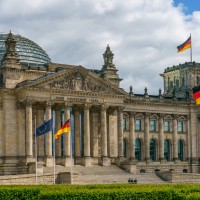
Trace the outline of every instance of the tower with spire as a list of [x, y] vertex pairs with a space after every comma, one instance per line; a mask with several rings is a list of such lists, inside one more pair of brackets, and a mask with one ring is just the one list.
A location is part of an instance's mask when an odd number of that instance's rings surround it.
[[118, 71], [113, 63], [113, 59], [114, 55], [110, 49], [109, 45], [107, 45], [106, 49], [103, 55], [104, 63], [103, 67], [102, 68], [102, 76], [101, 74], [102, 78], [103, 78], [109, 81], [118, 86], [119, 86], [121, 80], [122, 80], [117, 73], [117, 71]]

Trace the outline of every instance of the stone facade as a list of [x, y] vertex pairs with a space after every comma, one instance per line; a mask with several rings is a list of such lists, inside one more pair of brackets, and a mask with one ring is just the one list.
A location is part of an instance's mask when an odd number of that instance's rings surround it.
[[[163, 74], [164, 80], [164, 94], [159, 90], [158, 96], [148, 94], [147, 87], [143, 94], [134, 94], [131, 86], [129, 94], [119, 87], [121, 80], [113, 63], [114, 55], [108, 45], [104, 54], [104, 64], [101, 70], [93, 70], [87, 69], [82, 66], [65, 65], [53, 63], [46, 63], [42, 67], [34, 66], [22, 66], [18, 55], [15, 51], [15, 42], [11, 32], [6, 42], [7, 51], [1, 63], [0, 74], [0, 175], [29, 173], [29, 164], [35, 162], [37, 152], [37, 160], [47, 166], [53, 166], [53, 153], [55, 152], [56, 164], [71, 167], [71, 157], [73, 157], [73, 165], [91, 166], [96, 165], [108, 166], [114, 164], [134, 173], [162, 171], [192, 172], [199, 173], [199, 157], [200, 153], [199, 144], [199, 109], [191, 97], [191, 88], [198, 84], [196, 80], [198, 76], [199, 64], [195, 63], [188, 63], [186, 67], [173, 68], [167, 68]], [[35, 129], [45, 121], [53, 118], [55, 126], [53, 131], [34, 139]], [[59, 139], [55, 141], [55, 151], [52, 134], [58, 130], [64, 122], [71, 118], [71, 134], [66, 133]], [[177, 79], [183, 82], [178, 84]]]

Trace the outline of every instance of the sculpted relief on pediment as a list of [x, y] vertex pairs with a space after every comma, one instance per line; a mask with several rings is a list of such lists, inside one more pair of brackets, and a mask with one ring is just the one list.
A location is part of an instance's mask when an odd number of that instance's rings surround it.
[[53, 89], [61, 89], [77, 91], [83, 91], [100, 92], [112, 92], [111, 88], [107, 87], [99, 82], [98, 82], [93, 79], [92, 79], [86, 75], [81, 74], [78, 72], [75, 73], [70, 75], [60, 80], [57, 80], [49, 84], [50, 88]]

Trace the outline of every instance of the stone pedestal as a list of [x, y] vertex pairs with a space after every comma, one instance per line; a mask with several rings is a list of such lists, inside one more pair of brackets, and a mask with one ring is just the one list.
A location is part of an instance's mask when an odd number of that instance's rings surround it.
[[173, 159], [174, 163], [180, 163], [181, 161], [177, 158], [175, 158]]
[[35, 162], [35, 158], [31, 156], [27, 156], [26, 159], [26, 163], [30, 163]]
[[110, 160], [108, 157], [103, 157], [101, 161], [102, 162], [101, 165], [104, 166], [110, 166], [111, 165]]
[[52, 167], [53, 165], [53, 157], [45, 157], [45, 166], [48, 167]]
[[[36, 172], [36, 163], [34, 162], [30, 162], [32, 163], [28, 163], [28, 173], [31, 174], [35, 174]], [[45, 163], [41, 162], [37, 162], [37, 175], [43, 175], [43, 164]]]
[[74, 165], [73, 161], [73, 157], [71, 160], [71, 157], [65, 157], [62, 162], [62, 165], [66, 167], [70, 167]]
[[126, 162], [122, 162], [120, 166], [127, 171], [134, 174], [136, 173], [137, 167], [136, 165], [137, 161], [124, 161]]
[[166, 163], [168, 161], [163, 158], [161, 158], [159, 159], [161, 164], [164, 163]]
[[92, 166], [91, 162], [91, 160], [92, 162], [91, 157], [85, 157], [84, 160], [84, 166], [87, 167], [91, 167]]

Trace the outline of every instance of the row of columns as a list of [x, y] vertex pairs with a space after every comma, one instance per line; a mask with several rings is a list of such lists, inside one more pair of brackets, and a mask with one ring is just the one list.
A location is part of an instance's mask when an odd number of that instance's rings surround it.
[[[129, 115], [129, 138], [130, 160], [135, 160], [135, 126], [135, 114], [134, 112], [130, 112]], [[149, 146], [150, 142], [149, 137], [150, 134], [149, 129], [149, 120], [150, 114], [148, 113], [146, 113], [144, 120], [144, 143], [145, 149], [144, 158], [147, 162], [150, 161], [150, 148]], [[161, 114], [159, 118], [159, 132], [158, 137], [159, 135], [159, 160], [162, 161], [164, 160], [164, 115]], [[178, 138], [177, 125], [178, 117], [176, 114], [173, 119], [173, 129], [172, 133], [173, 137], [172, 139], [173, 153], [173, 160], [176, 161], [178, 160]]]
[[[109, 107], [106, 105], [102, 105], [100, 109], [100, 117], [101, 125], [100, 123], [101, 137], [101, 164], [105, 166], [110, 165], [110, 161], [108, 157], [108, 148], [107, 117], [107, 111]], [[84, 166], [91, 166], [91, 151], [90, 144], [91, 146], [90, 137], [90, 111], [91, 105], [84, 105], [84, 142], [83, 140], [84, 146]], [[26, 157], [33, 157], [33, 122], [32, 118], [33, 114], [31, 101], [26, 104]], [[39, 157], [45, 157], [45, 163], [48, 167], [52, 165], [52, 132], [49, 133], [45, 135], [46, 139], [46, 151], [44, 156], [44, 151], [41, 144], [44, 140], [44, 136], [39, 136], [38, 141], [40, 150]], [[80, 124], [80, 109], [75, 106], [74, 111], [74, 122], [75, 128], [74, 132], [75, 138], [75, 159], [78, 161], [79, 158], [81, 158], [80, 152], [80, 133], [81, 129]], [[117, 121], [118, 121], [117, 129], [118, 135], [117, 139], [118, 149], [118, 158], [122, 160], [123, 158], [123, 129], [122, 125], [123, 115], [122, 109], [118, 109], [118, 117]], [[70, 163], [71, 149], [71, 138], [70, 134], [65, 134], [64, 137], [64, 155], [65, 159], [64, 164], [66, 166]], [[46, 121], [52, 118], [52, 103], [46, 103], [45, 112], [46, 110]], [[61, 126], [61, 120], [60, 109], [55, 109], [56, 117], [56, 126], [58, 130]], [[39, 108], [37, 111], [37, 127], [44, 122], [41, 116], [43, 114]], [[56, 140], [56, 156], [61, 155], [61, 141]], [[70, 113], [69, 106], [65, 106], [64, 117], [65, 121], [70, 118]]]
[[[33, 134], [34, 136], [33, 129], [33, 114], [32, 103], [28, 100], [26, 103], [26, 117], [25, 121], [26, 127], [26, 134], [25, 138], [26, 142], [25, 141], [26, 146], [25, 150], [26, 150], [25, 154], [28, 162], [33, 156]], [[45, 159], [45, 165], [47, 166], [51, 166], [53, 165], [52, 144], [52, 131], [51, 131], [45, 135], [46, 137], [46, 147], [45, 156], [44, 153], [44, 135], [37, 138], [37, 146], [39, 157], [44, 157]], [[65, 134], [64, 139], [64, 144], [65, 142], [64, 149], [64, 165], [66, 166], [70, 165], [71, 145], [71, 143], [70, 134]], [[37, 117], [35, 126], [37, 127], [40, 125], [44, 122], [44, 112], [40, 109], [38, 109], [36, 115]], [[46, 121], [50, 120], [52, 117], [52, 106], [51, 104], [47, 102], [46, 105], [45, 109]], [[56, 129], [58, 130], [61, 126], [61, 119], [60, 110], [56, 110]], [[56, 155], [61, 155], [61, 143], [60, 139], [56, 141], [56, 147], [55, 145], [56, 151]], [[65, 121], [69, 119], [70, 117], [70, 110], [69, 106], [65, 106], [65, 110], [64, 115]]]

